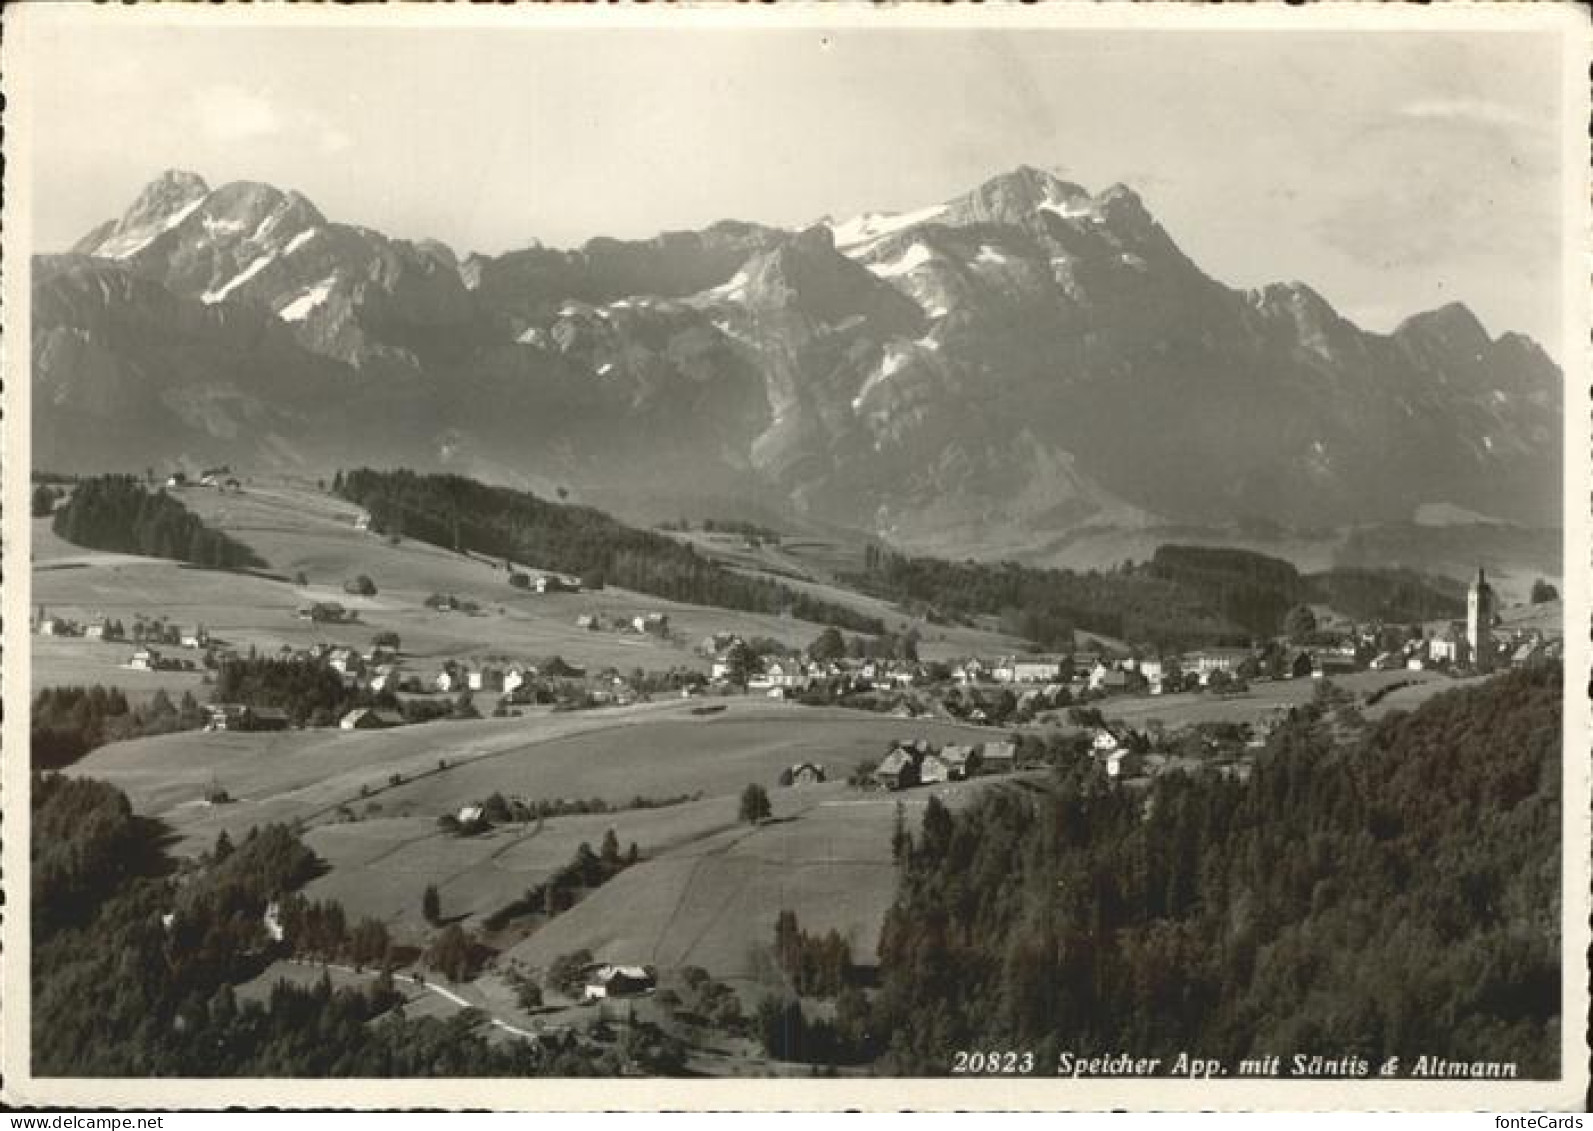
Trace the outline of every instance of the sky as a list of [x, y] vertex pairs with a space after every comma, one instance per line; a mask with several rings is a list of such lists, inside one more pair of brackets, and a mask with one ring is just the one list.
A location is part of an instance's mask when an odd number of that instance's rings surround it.
[[1536, 32], [1129, 30], [953, 27], [492, 29], [302, 26], [151, 27], [110, 18], [87, 27], [36, 19], [29, 30], [35, 246], [62, 250], [100, 221], [119, 214], [162, 168], [193, 169], [213, 185], [244, 178], [300, 190], [330, 217], [410, 239], [439, 238], [461, 252], [496, 253], [530, 243], [572, 247], [593, 236], [643, 237], [732, 217], [786, 226], [939, 202], [1021, 163], [1051, 169], [1093, 191], [1127, 182], [1197, 265], [1234, 287], [1301, 279], [1365, 329], [1388, 331], [1408, 314], [1460, 299], [1494, 332], [1526, 331], [1556, 353], [1561, 305], [1561, 101], [1556, 38]]

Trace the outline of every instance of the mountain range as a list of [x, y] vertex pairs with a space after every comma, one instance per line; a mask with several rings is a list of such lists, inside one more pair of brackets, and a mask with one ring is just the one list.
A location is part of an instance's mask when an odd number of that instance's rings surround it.
[[1260, 521], [1302, 528], [1403, 521], [1435, 506], [1532, 525], [1560, 520], [1562, 373], [1538, 345], [1517, 333], [1493, 337], [1461, 303], [1413, 315], [1387, 335], [1360, 330], [1303, 282], [1235, 290], [1202, 273], [1126, 185], [1096, 192], [1023, 166], [943, 203], [904, 214], [869, 214], [792, 231], [734, 220], [636, 242], [599, 238], [571, 251], [535, 246], [489, 257], [330, 220], [299, 193], [244, 181], [213, 188], [193, 172], [167, 171], [66, 253], [33, 259], [33, 464], [56, 471], [167, 468], [180, 461], [319, 475], [357, 464], [445, 468], [534, 490], [560, 489], [634, 517], [729, 513], [797, 518], [870, 532], [906, 548], [998, 553], [1090, 530]]

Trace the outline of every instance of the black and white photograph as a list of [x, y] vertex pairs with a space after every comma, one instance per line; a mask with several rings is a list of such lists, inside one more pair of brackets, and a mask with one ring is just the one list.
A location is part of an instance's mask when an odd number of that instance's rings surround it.
[[1583, 1110], [1587, 1100], [1589, 817], [1589, 22], [1575, 4], [541, 7], [93, 5], [21, 4], [4, 13], [4, 1095], [10, 1104], [105, 1107]]

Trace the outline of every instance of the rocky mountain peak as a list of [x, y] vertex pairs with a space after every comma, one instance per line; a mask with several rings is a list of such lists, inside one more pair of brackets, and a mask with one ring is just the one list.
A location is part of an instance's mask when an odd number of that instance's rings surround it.
[[1088, 194], [1083, 188], [1032, 166], [1022, 165], [985, 182], [964, 196], [949, 203], [946, 210], [946, 222], [955, 224], [992, 223], [1022, 225], [1032, 222], [1042, 208], [1064, 206], [1070, 203], [1088, 199]]
[[1456, 353], [1476, 353], [1486, 349], [1492, 340], [1478, 318], [1463, 302], [1451, 302], [1435, 309], [1417, 314], [1400, 323], [1395, 332], [1397, 337], [1410, 341], [1416, 341]]

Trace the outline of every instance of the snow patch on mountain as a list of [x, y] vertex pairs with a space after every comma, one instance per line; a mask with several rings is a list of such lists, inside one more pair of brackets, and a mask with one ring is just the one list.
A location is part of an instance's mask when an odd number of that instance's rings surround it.
[[97, 247], [93, 254], [99, 257], [118, 259], [125, 259], [144, 249], [160, 235], [174, 228], [201, 206], [206, 198], [202, 195], [168, 216], [158, 224], [148, 228], [141, 228], [116, 234]]
[[310, 228], [295, 235], [284, 248], [282, 252], [284, 256], [291, 255], [302, 247], [317, 235], [320, 229], [316, 228]]
[[241, 231], [245, 225], [242, 220], [224, 218], [220, 219], [206, 215], [201, 217], [201, 222], [207, 238], [214, 241], [219, 235], [230, 235]]
[[850, 257], [856, 258], [865, 254], [886, 237], [932, 220], [946, 212], [947, 206], [942, 203], [903, 213], [865, 213], [839, 224], [830, 224], [835, 247]]
[[740, 302], [745, 300], [750, 277], [745, 269], [741, 269], [732, 278], [725, 283], [704, 292], [704, 297], [719, 301]]
[[278, 315], [282, 320], [291, 322], [302, 321], [323, 304], [330, 294], [335, 281], [335, 276], [327, 278], [305, 290], [279, 311]]
[[243, 271], [219, 288], [206, 291], [201, 297], [203, 302], [210, 304], [221, 302], [235, 289], [248, 281], [276, 259], [275, 252], [255, 258]]
[[886, 348], [878, 370], [870, 375], [851, 402], [854, 411], [860, 410], [870, 392], [883, 382], [888, 380], [907, 367], [913, 359], [911, 352], [893, 344]]
[[915, 242], [900, 256], [884, 263], [868, 265], [868, 269], [876, 275], [883, 278], [891, 278], [907, 275], [930, 262], [934, 259], [934, 254], [927, 246], [920, 242]]

